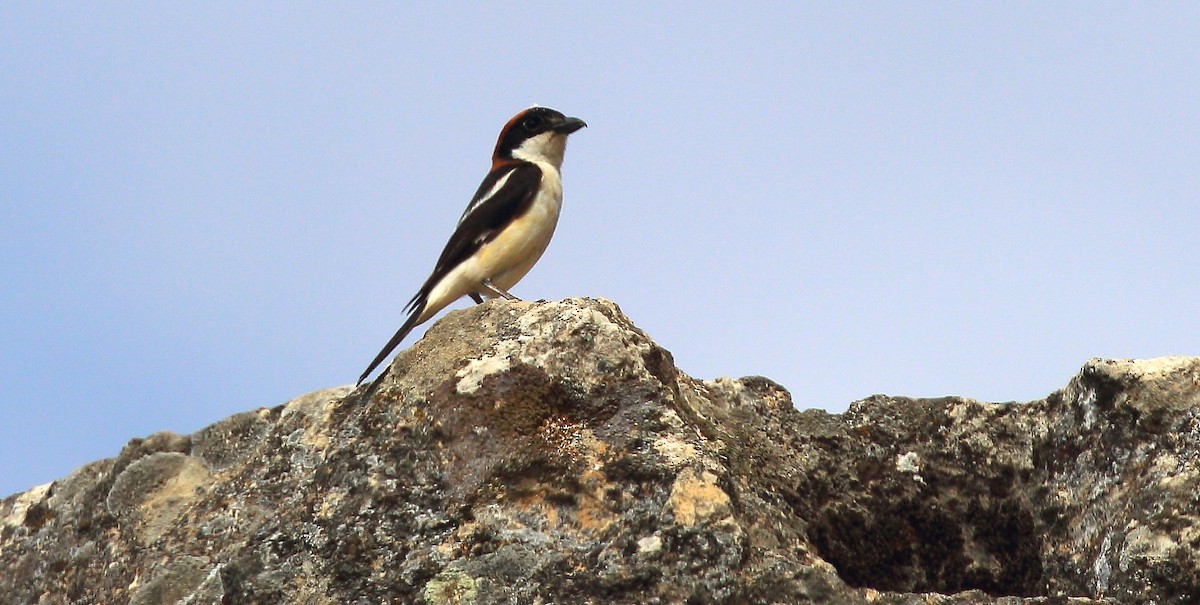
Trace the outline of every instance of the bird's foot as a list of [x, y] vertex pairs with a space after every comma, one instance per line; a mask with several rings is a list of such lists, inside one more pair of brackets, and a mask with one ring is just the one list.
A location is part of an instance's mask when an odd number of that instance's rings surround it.
[[495, 286], [490, 280], [484, 280], [481, 285], [495, 295], [511, 301], [518, 301], [521, 300], [504, 290]]

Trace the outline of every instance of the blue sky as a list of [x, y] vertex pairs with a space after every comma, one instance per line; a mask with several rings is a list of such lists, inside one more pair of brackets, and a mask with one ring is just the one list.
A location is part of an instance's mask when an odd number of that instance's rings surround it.
[[1032, 400], [1061, 387], [1088, 358], [1200, 354], [1200, 35], [1200, 5], [1193, 3], [771, 3], [679, 3], [613, 10], [594, 4], [528, 3], [513, 6], [274, 3], [26, 3], [0, 5], [0, 413], [0, 496], [63, 476], [82, 464], [115, 454], [128, 439], [167, 429], [186, 434], [239, 411], [274, 405], [318, 388], [350, 383], [404, 319], [400, 309], [424, 279], [486, 168], [500, 125], [535, 102], [587, 119], [590, 127], [573, 136], [564, 167], [565, 207], [551, 249], [513, 293], [528, 299], [592, 296], [613, 299], [697, 378], [764, 374], [789, 388], [798, 406], [838, 410], [872, 393], [919, 396], [962, 395], [990, 401]]

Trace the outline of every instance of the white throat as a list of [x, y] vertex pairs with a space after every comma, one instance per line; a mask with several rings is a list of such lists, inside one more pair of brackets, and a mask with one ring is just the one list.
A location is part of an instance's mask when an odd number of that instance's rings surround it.
[[545, 132], [525, 140], [518, 148], [512, 150], [512, 158], [532, 162], [538, 164], [550, 164], [556, 171], [561, 169], [568, 135], [554, 132]]

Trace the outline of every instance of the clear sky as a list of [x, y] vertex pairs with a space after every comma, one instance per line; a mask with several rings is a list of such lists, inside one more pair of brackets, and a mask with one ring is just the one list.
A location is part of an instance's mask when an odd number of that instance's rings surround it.
[[866, 395], [965, 396], [991, 401], [1033, 400], [1063, 386], [1087, 359], [1200, 353], [1200, 3], [680, 3], [614, 10], [598, 4], [524, 3], [501, 7], [440, 3], [82, 3], [4, 2], [0, 18], [0, 496], [64, 476], [81, 464], [117, 453], [126, 440], [166, 429], [186, 434], [237, 412], [276, 405], [315, 389], [351, 383], [403, 320], [401, 308], [422, 282], [486, 170], [498, 130], [511, 115], [536, 102], [582, 118], [591, 126], [573, 136], [564, 165], [565, 204], [548, 254], [513, 293], [528, 299], [611, 298], [695, 377], [766, 375], [789, 388], [798, 406], [840, 410]]

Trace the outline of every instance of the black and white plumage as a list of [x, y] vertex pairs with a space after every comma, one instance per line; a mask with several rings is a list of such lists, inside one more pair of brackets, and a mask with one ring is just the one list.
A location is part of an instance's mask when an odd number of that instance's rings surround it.
[[550, 242], [558, 220], [562, 198], [560, 171], [568, 135], [586, 126], [583, 121], [548, 108], [535, 106], [515, 115], [502, 129], [493, 153], [492, 167], [465, 210], [430, 275], [406, 306], [407, 319], [358, 379], [360, 385], [413, 329], [462, 296], [469, 296], [477, 302], [497, 296], [514, 299], [508, 292], [537, 262]]

